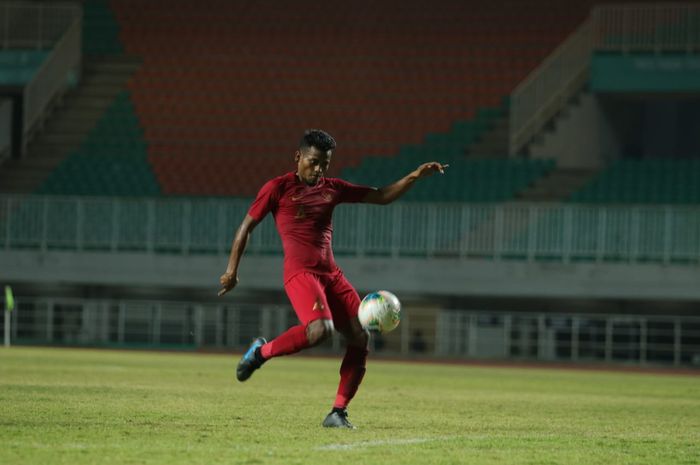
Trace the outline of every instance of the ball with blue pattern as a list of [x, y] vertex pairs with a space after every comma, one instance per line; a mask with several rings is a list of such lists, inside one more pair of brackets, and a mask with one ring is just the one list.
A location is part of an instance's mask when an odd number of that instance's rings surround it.
[[379, 332], [384, 334], [393, 330], [399, 325], [401, 317], [401, 304], [398, 298], [391, 292], [383, 290], [368, 294], [361, 302], [358, 314], [358, 318], [362, 326], [366, 329]]

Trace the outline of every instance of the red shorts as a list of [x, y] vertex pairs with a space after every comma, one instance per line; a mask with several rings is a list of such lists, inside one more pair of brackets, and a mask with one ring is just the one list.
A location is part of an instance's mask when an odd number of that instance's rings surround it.
[[322, 319], [332, 319], [335, 327], [341, 330], [348, 328], [350, 320], [357, 316], [360, 302], [359, 295], [339, 269], [331, 275], [320, 275], [308, 272], [304, 272], [297, 274], [287, 281], [284, 286], [290, 301], [300, 321], [305, 325], [315, 320]]

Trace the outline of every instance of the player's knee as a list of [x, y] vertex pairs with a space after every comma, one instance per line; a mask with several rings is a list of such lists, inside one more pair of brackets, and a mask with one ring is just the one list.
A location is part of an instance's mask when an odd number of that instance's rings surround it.
[[307, 325], [306, 332], [307, 339], [312, 347], [313, 346], [320, 344], [331, 337], [333, 332], [333, 325], [331, 320], [323, 319], [313, 321]]
[[368, 330], [362, 327], [358, 320], [356, 319], [351, 322], [350, 326], [343, 331], [343, 334], [346, 339], [348, 344], [358, 347], [369, 347], [370, 334]]
[[360, 347], [367, 347], [369, 344], [370, 334], [368, 330], [363, 328], [355, 333], [353, 340], [353, 345]]

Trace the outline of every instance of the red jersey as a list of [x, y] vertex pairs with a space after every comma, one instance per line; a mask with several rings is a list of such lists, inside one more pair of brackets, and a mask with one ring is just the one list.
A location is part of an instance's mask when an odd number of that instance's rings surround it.
[[284, 252], [284, 278], [285, 282], [298, 273], [306, 271], [318, 274], [330, 274], [338, 269], [333, 256], [331, 245], [333, 229], [332, 224], [332, 214], [335, 206], [341, 203], [354, 203], [362, 201], [373, 188], [366, 186], [359, 186], [337, 178], [321, 178], [316, 185], [310, 186], [300, 181], [295, 172], [291, 172], [271, 180], [264, 184], [250, 208], [248, 214], [257, 221], [261, 221], [270, 211], [273, 215], [277, 229], [282, 241]]

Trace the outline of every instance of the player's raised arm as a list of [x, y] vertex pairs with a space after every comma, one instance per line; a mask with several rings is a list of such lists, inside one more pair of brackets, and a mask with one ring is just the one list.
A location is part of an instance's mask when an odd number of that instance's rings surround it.
[[251, 215], [247, 214], [237, 230], [233, 241], [226, 271], [220, 278], [221, 289], [218, 293], [219, 296], [222, 296], [235, 287], [238, 282], [238, 269], [240, 261], [247, 245], [248, 239], [250, 234], [258, 223]]
[[407, 192], [417, 179], [430, 176], [436, 172], [444, 175], [444, 171], [449, 165], [436, 162], [429, 162], [421, 165], [412, 172], [395, 182], [391, 184], [369, 192], [363, 200], [364, 203], [380, 204], [384, 205], [393, 202]]

